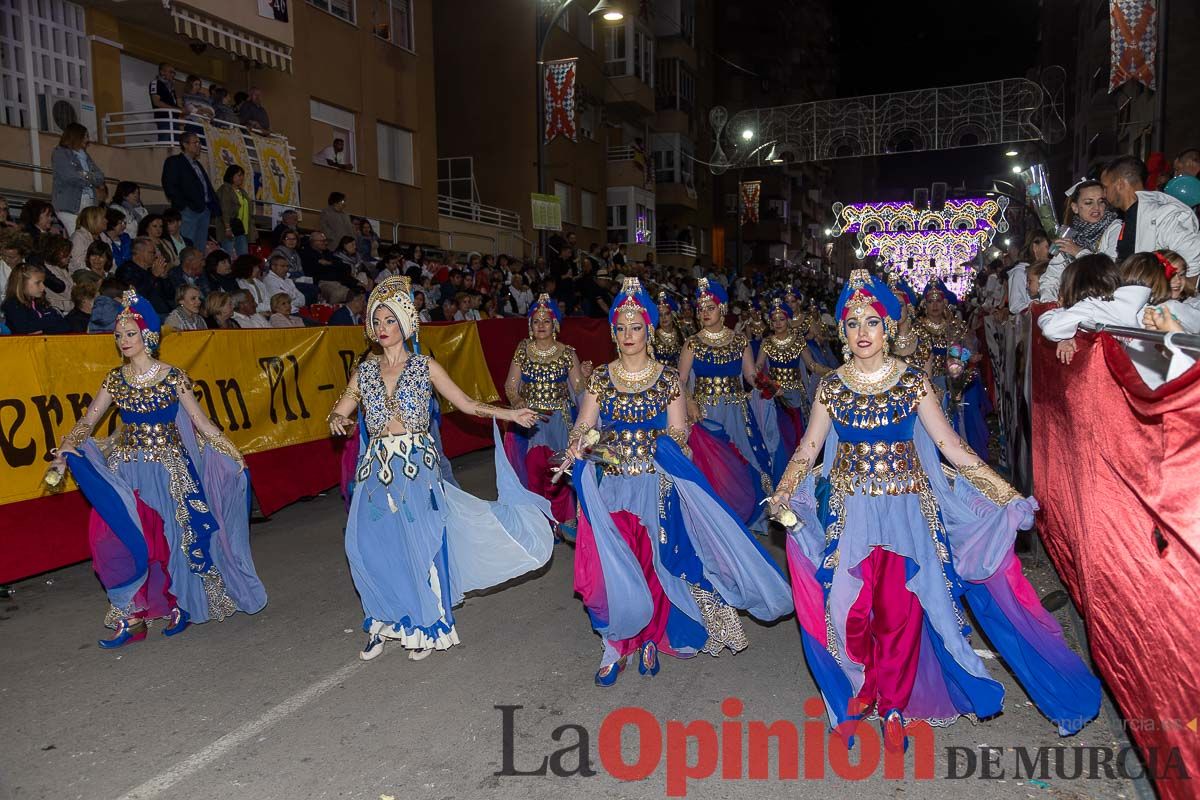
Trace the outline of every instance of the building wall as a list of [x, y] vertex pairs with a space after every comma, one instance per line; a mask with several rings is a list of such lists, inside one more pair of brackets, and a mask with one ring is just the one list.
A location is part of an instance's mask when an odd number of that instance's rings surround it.
[[[437, 158], [433, 44], [433, 0], [414, 0], [414, 51], [402, 49], [374, 36], [372, 4], [359, 0], [357, 26], [297, 0], [290, 4], [294, 42], [292, 74], [269, 68], [249, 68], [212, 46], [197, 55], [181, 37], [165, 31], [162, 18], [144, 20], [122, 17], [102, 6], [88, 6], [88, 34], [120, 44], [126, 54], [152, 62], [168, 61], [175, 66], [180, 80], [190, 73], [221, 82], [235, 92], [261, 86], [273, 129], [289, 138], [300, 177], [302, 206], [320, 211], [332, 190], [347, 194], [349, 212], [379, 220], [383, 237], [391, 236], [394, 223], [400, 223], [399, 238], [406, 242], [437, 243]], [[312, 163], [312, 154], [330, 143], [317, 140], [309, 112], [312, 98], [355, 114], [356, 165], [351, 173]], [[379, 178], [377, 121], [412, 131], [415, 185], [404, 185]], [[98, 117], [123, 109], [119, 49], [93, 38], [93, 72]], [[152, 174], [118, 175], [157, 184], [160, 176], [151, 169]], [[208, 10], [217, 15], [221, 3], [210, 0]], [[306, 213], [305, 224], [315, 224], [315, 213]], [[159, 163], [166, 149], [154, 148]]]
[[[441, 157], [473, 156], [476, 182], [482, 203], [517, 212], [522, 219], [522, 235], [531, 241], [537, 237], [531, 221], [530, 194], [537, 190], [536, 33], [535, 3], [524, 0], [493, 0], [485, 4], [472, 0], [439, 0], [435, 13], [438, 80], [438, 150]], [[556, 180], [572, 187], [572, 208], [565, 211], [564, 219], [580, 219], [580, 189], [596, 194], [598, 208], [593, 226], [564, 225], [577, 230], [582, 243], [603, 242], [606, 148], [603, 127], [595, 125], [595, 141], [581, 137], [575, 143], [559, 137], [545, 148], [545, 193], [553, 194]], [[580, 40], [580, 24], [587, 16], [581, 4], [571, 10], [571, 32], [556, 27], [550, 34], [545, 53], [546, 60], [578, 57], [576, 84], [578, 94], [602, 106], [606, 83], [602, 55]]]
[[1063, 189], [1081, 175], [1094, 174], [1099, 165], [1118, 154], [1134, 154], [1144, 159], [1155, 149], [1161, 133], [1161, 149], [1169, 161], [1180, 151], [1200, 143], [1200, 86], [1194, 78], [1200, 71], [1200, 49], [1195, 40], [1195, 32], [1200, 30], [1200, 5], [1182, 0], [1173, 0], [1167, 5], [1166, 33], [1166, 63], [1157, 81], [1165, 102], [1162, 122], [1157, 122], [1157, 94], [1132, 81], [1109, 93], [1110, 29], [1107, 0], [1075, 0], [1061, 4], [1046, 4], [1043, 14], [1044, 40], [1042, 63], [1063, 63], [1068, 70], [1068, 86], [1072, 89], [1068, 110], [1068, 139], [1055, 154], [1069, 153], [1070, 174], [1062, 177]]
[[[329, 192], [340, 191], [348, 196], [348, 211], [381, 220], [381, 224], [401, 223], [401, 240], [436, 244], [437, 212], [437, 162], [433, 0], [414, 0], [414, 53], [377, 38], [371, 30], [371, 6], [359, 1], [357, 27], [300, 1], [289, 4], [294, 21], [294, 73], [268, 69], [253, 71], [248, 80], [263, 89], [273, 128], [285, 132], [297, 150], [297, 166], [301, 173], [303, 206], [323, 209]], [[315, 141], [309, 114], [309, 98], [355, 113], [356, 128], [356, 172], [351, 173], [311, 163], [311, 154], [329, 145], [329, 141]], [[413, 132], [415, 187], [379, 179], [377, 121]]]

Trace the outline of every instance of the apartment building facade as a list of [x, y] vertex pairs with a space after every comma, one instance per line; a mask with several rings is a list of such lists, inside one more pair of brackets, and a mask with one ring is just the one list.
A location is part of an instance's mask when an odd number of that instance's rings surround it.
[[[350, 212], [372, 219], [383, 238], [439, 244], [433, 42], [433, 0], [301, 0], [249, 3], [238, 0], [124, 0], [1, 0], [3, 58], [0, 62], [0, 140], [11, 160], [30, 167], [0, 171], [0, 184], [34, 195], [49, 191], [49, 179], [35, 168], [49, 164], [49, 153], [57, 143], [58, 111], [67, 105], [93, 133], [93, 157], [109, 177], [143, 183], [143, 201], [153, 205], [164, 200], [157, 186], [163, 159], [174, 151], [174, 144], [153, 133], [157, 125], [148, 91], [162, 61], [176, 67], [176, 97], [183, 97], [186, 76], [227, 87], [231, 93], [261, 87], [272, 131], [285, 138], [299, 181], [299, 198], [311, 225], [332, 190], [346, 193]], [[336, 137], [346, 142], [348, 169], [333, 167], [314, 157]]]
[[[719, 60], [714, 87], [731, 116], [742, 110], [800, 103], [831, 97], [835, 87], [834, 20], [831, 2], [795, 0], [766, 7], [736, 3], [722, 4], [718, 10], [716, 46]], [[830, 218], [832, 166], [818, 162], [788, 163], [771, 166], [729, 169], [715, 184], [719, 202], [716, 225], [721, 229], [726, 259], [735, 266], [788, 263], [814, 269], [829, 262], [828, 241], [822, 233]], [[739, 220], [738, 184], [748, 181], [761, 181], [757, 222]]]
[[1152, 152], [1163, 152], [1168, 161], [1185, 148], [1200, 147], [1200, 66], [1200, 49], [1195, 35], [1200, 29], [1200, 3], [1174, 1], [1162, 5], [1158, 43], [1166, 58], [1160, 59], [1156, 91], [1131, 80], [1110, 93], [1110, 5], [1108, 0], [1069, 0], [1042, 5], [1040, 62], [1044, 66], [1060, 66], [1066, 71], [1067, 101], [1067, 135], [1061, 144], [1049, 148], [1051, 164], [1058, 169], [1051, 175], [1064, 189], [1081, 176], [1096, 174], [1100, 165], [1118, 155], [1132, 154], [1146, 160]]
[[546, 31], [544, 60], [576, 59], [576, 141], [560, 136], [544, 147], [544, 192], [559, 197], [564, 230], [576, 232], [583, 247], [598, 243], [625, 244], [631, 258], [642, 259], [653, 250], [659, 262], [689, 264], [701, 257], [711, 234], [711, 195], [695, 164], [708, 147], [706, 115], [712, 101], [711, 54], [713, 0], [663, 0], [628, 3], [624, 19], [614, 23], [591, 17], [594, 2], [568, 3], [554, 26], [549, 26], [564, 2], [442, 0], [436, 5], [438, 144], [444, 176], [452, 173], [455, 197], [514, 212], [520, 216], [522, 243], [530, 253], [537, 238], [530, 214], [530, 195], [537, 191], [538, 126], [537, 93], [541, 86], [537, 58], [540, 31]]

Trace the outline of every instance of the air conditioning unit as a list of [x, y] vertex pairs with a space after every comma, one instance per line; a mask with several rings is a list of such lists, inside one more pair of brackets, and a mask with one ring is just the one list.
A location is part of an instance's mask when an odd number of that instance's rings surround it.
[[93, 138], [97, 137], [97, 122], [95, 105], [79, 99], [44, 93], [38, 95], [38, 114], [40, 130], [60, 135], [66, 126], [72, 123], [77, 123], [86, 127]]

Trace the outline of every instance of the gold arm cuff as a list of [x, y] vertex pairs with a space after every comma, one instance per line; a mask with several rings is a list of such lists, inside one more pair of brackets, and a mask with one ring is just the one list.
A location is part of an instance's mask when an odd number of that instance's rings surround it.
[[988, 465], [983, 462], [975, 465], [960, 467], [958, 471], [973, 487], [990, 500], [1000, 506], [1005, 506], [1010, 502], [1021, 497], [1019, 493]]
[[669, 426], [665, 434], [676, 442], [686, 457], [690, 459], [692, 456], [692, 452], [688, 442], [688, 433], [683, 429]]
[[334, 405], [335, 407], [348, 398], [352, 398], [356, 406], [361, 403], [362, 396], [358, 388], [351, 383], [347, 385], [337, 400]]
[[89, 439], [93, 426], [83, 420], [79, 420], [62, 439], [60, 447], [65, 448], [76, 448]]
[[195, 434], [202, 450], [206, 446], [217, 452], [225, 455], [235, 461], [244, 471], [245, 467], [244, 457], [238, 449], [224, 434], [219, 432], [213, 436], [196, 429]]
[[503, 409], [494, 405], [483, 403], [477, 405], [474, 415], [476, 416], [495, 419], [499, 417]]

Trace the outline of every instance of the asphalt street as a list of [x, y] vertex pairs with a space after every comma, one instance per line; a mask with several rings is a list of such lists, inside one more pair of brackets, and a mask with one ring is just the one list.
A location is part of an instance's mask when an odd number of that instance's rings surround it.
[[[880, 766], [858, 782], [839, 777], [824, 736], [809, 737], [805, 701], [816, 697], [792, 617], [767, 627], [747, 620], [750, 648], [739, 655], [663, 661], [662, 673], [651, 679], [626, 670], [613, 688], [597, 689], [592, 682], [601, 647], [572, 588], [572, 549], [560, 545], [544, 572], [468, 601], [456, 613], [462, 645], [413, 663], [395, 645], [371, 663], [359, 662], [362, 614], [343, 553], [344, 506], [335, 492], [286, 508], [252, 530], [255, 561], [271, 598], [262, 613], [194, 627], [168, 640], [157, 623], [146, 640], [112, 653], [98, 649], [106, 600], [87, 563], [18, 583], [13, 597], [0, 603], [0, 798], [295, 800], [299, 798], [661, 798], [682, 788], [697, 798], [822, 797], [1135, 798], [1134, 785], [1121, 779], [1062, 779], [1052, 766], [1046, 781], [1017, 775], [1017, 748], [1062, 747], [1068, 775], [1079, 748], [1111, 748], [1123, 741], [1103, 715], [1073, 739], [1060, 739], [998, 660], [987, 662], [1008, 690], [1004, 714], [979, 724], [964, 720], [933, 732], [933, 779], [913, 778], [914, 752], [909, 752], [903, 780], [886, 779]], [[773, 747], [767, 780], [747, 778], [745, 732], [753, 721], [794, 723], [826, 776], [816, 777], [800, 754], [800, 779], [780, 781]], [[685, 730], [667, 721], [707, 721], [722, 737], [720, 762], [710, 778], [682, 782], [680, 759], [702, 763], [708, 742], [698, 724], [692, 746], [671, 748]], [[614, 778], [613, 724], [600, 725], [611, 712], [627, 707], [626, 717], [643, 721], [644, 742], [663, 741], [661, 759], [647, 746], [637, 752], [635, 728], [625, 728], [621, 758], [649, 773], [637, 782]], [[555, 762], [562, 772], [577, 769], [583, 748], [595, 776], [503, 775], [504, 713], [496, 706], [512, 706], [512, 767], [534, 771], [546, 756], [588, 739]], [[467, 491], [495, 497], [490, 451], [457, 459], [455, 469]], [[1030, 571], [1042, 594], [1057, 587], [1052, 571], [1045, 564]], [[741, 715], [727, 716], [721, 704], [729, 697], [742, 701]], [[950, 753], [960, 774], [976, 759], [970, 777], [948, 779]], [[879, 753], [866, 742], [850, 762]], [[989, 753], [994, 777], [982, 778]], [[769, 548], [782, 561], [780, 537]]]

